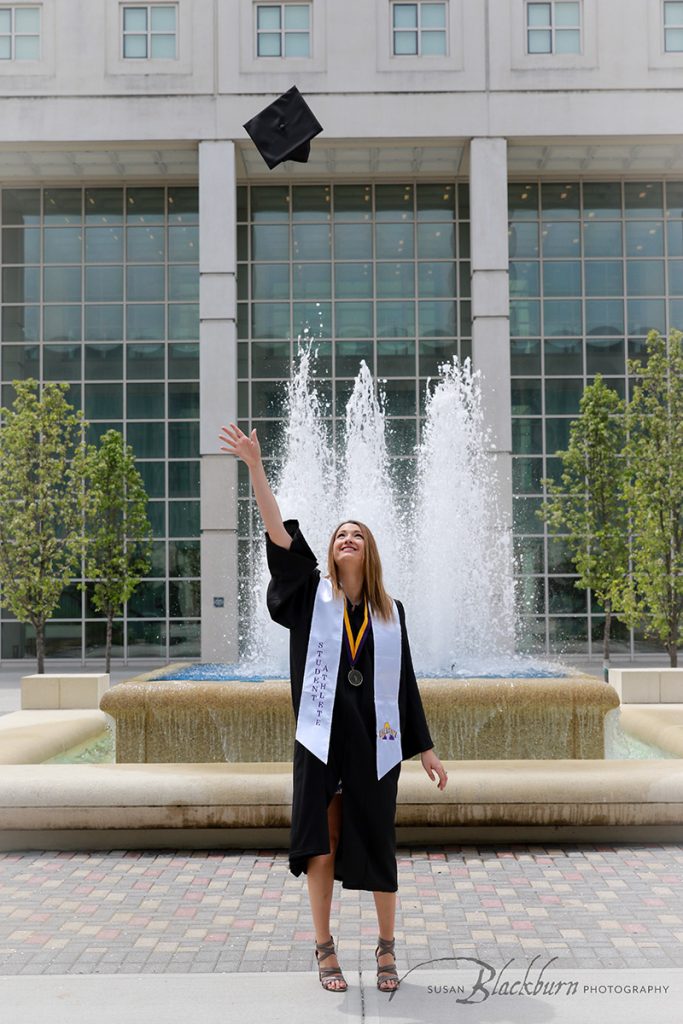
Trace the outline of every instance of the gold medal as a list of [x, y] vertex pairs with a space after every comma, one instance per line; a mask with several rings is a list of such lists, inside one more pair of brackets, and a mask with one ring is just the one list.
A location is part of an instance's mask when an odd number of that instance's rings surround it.
[[352, 668], [348, 673], [348, 679], [352, 686], [360, 686], [363, 682], [363, 676], [361, 672], [354, 668]]

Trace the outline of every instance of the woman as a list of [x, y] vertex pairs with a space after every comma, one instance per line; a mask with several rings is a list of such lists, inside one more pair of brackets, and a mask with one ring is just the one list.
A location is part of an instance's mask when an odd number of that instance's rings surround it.
[[297, 726], [293, 764], [293, 796], [289, 868], [295, 876], [306, 873], [315, 933], [320, 982], [327, 991], [346, 991], [347, 985], [337, 961], [329, 922], [334, 878], [345, 888], [373, 891], [378, 920], [377, 983], [379, 990], [391, 993], [399, 984], [394, 953], [394, 929], [397, 883], [394, 822], [400, 761], [418, 754], [431, 781], [438, 776], [438, 789], [444, 790], [448, 776], [433, 748], [413, 670], [402, 605], [389, 597], [383, 587], [381, 565], [372, 533], [361, 523], [349, 520], [338, 525], [329, 542], [327, 576], [321, 577], [316, 561], [295, 520], [283, 521], [265, 474], [255, 429], [249, 437], [233, 424], [221, 431], [222, 450], [240, 457], [248, 467], [256, 500], [265, 525], [268, 563], [271, 573], [267, 602], [272, 619], [290, 629], [290, 675]]

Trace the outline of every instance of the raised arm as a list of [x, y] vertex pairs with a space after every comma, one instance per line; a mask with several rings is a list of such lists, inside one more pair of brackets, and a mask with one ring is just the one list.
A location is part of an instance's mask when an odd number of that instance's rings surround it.
[[219, 439], [224, 443], [221, 447], [222, 451], [235, 455], [242, 459], [248, 467], [256, 501], [267, 532], [273, 543], [287, 549], [291, 546], [292, 539], [285, 529], [280, 511], [267, 479], [261, 456], [260, 446], [255, 428], [249, 438], [236, 425], [231, 423], [229, 427], [222, 427]]

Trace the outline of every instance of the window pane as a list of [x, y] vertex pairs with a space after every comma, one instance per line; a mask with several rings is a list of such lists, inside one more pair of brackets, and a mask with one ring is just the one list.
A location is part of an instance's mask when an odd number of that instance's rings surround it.
[[394, 32], [394, 55], [416, 55], [418, 51], [417, 46], [417, 32], [409, 32], [404, 31], [400, 32]]
[[376, 293], [378, 297], [383, 298], [397, 297], [407, 298], [414, 295], [414, 263], [378, 263], [376, 265]]
[[377, 330], [377, 337], [410, 337], [415, 335], [415, 308], [413, 302], [378, 302], [376, 308]]
[[176, 28], [176, 9], [174, 5], [165, 5], [153, 4], [150, 9], [151, 13], [151, 28], [153, 32], [170, 32], [174, 33]]
[[127, 404], [127, 416], [131, 419], [163, 419], [165, 415], [165, 388], [163, 383], [146, 382], [143, 384], [129, 383], [126, 390]]
[[586, 301], [586, 334], [591, 335], [619, 335], [624, 333], [624, 310], [623, 301], [619, 299], [607, 300], [591, 299]]
[[549, 336], [574, 336], [582, 332], [581, 302], [568, 300], [548, 300], [543, 303], [544, 311], [544, 333]]
[[165, 212], [164, 189], [156, 187], [140, 187], [138, 188], [128, 188], [126, 196], [126, 212], [127, 220], [131, 223], [156, 224], [163, 224]]
[[175, 59], [176, 55], [176, 36], [169, 34], [156, 34], [151, 36], [151, 57], [158, 59]]
[[372, 191], [371, 186], [350, 185], [337, 185], [334, 190], [334, 216], [336, 220], [369, 220], [371, 215], [372, 199]]
[[668, 0], [664, 4], [664, 21], [666, 25], [683, 25], [683, 3], [677, 2], [671, 2]]
[[4, 341], [38, 341], [40, 337], [40, 306], [7, 306], [2, 309], [2, 335]]
[[2, 217], [4, 225], [21, 225], [38, 224], [40, 219], [40, 192], [36, 189], [2, 189]]
[[665, 48], [667, 52], [679, 52], [683, 51], [683, 29], [667, 28], [665, 32]]
[[308, 303], [293, 303], [293, 325], [294, 335], [308, 333], [315, 338], [328, 338], [332, 337], [331, 324], [331, 304], [327, 302], [312, 302]]
[[[197, 265], [178, 265], [169, 267], [168, 276], [168, 299], [174, 299], [199, 300], [199, 270]], [[162, 293], [159, 297], [163, 297]]]
[[88, 263], [122, 262], [123, 257], [123, 233], [122, 228], [86, 228], [85, 235], [85, 258]]
[[557, 2], [555, 8], [555, 23], [557, 27], [566, 27], [575, 28], [580, 25], [580, 4], [577, 2]]
[[44, 307], [44, 340], [48, 341], [67, 340], [81, 340], [81, 306], [56, 305]]
[[281, 56], [281, 35], [272, 33], [259, 33], [257, 39], [257, 56], [262, 57]]
[[641, 222], [626, 222], [626, 253], [630, 256], [663, 256], [663, 224], [658, 221], [643, 221]]
[[583, 197], [584, 217], [589, 218], [618, 218], [621, 213], [621, 187], [619, 183], [596, 182], [584, 182], [583, 187]]
[[123, 336], [123, 305], [85, 305], [85, 340], [120, 340]]
[[630, 295], [663, 295], [665, 290], [664, 283], [664, 262], [657, 260], [628, 260], [627, 265], [627, 290]]
[[128, 260], [132, 262], [152, 262], [164, 259], [165, 249], [165, 241], [163, 228], [129, 227], [126, 233], [127, 255]]
[[307, 31], [309, 27], [310, 19], [310, 4], [288, 4], [284, 5], [284, 26], [286, 30], [290, 30], [297, 29]]
[[606, 374], [623, 374], [625, 370], [625, 351], [624, 338], [618, 339], [588, 339], [586, 344], [587, 356], [587, 374], [593, 374], [598, 372]]
[[509, 231], [509, 254], [511, 258], [516, 257], [529, 257], [538, 256], [539, 252], [539, 227], [538, 223], [515, 223], [510, 226]]
[[280, 5], [258, 5], [257, 10], [257, 25], [258, 29], [264, 29], [279, 30], [281, 26], [280, 20], [281, 10]]
[[331, 232], [328, 225], [318, 224], [294, 224], [292, 230], [292, 259], [315, 260], [330, 259]]
[[0, 59], [7, 60], [11, 59], [11, 38], [8, 36], [0, 36]]
[[169, 497], [200, 497], [199, 461], [183, 462], [174, 462], [169, 462]]
[[127, 268], [127, 297], [129, 301], [152, 300], [164, 300], [164, 269], [162, 265], [155, 266], [139, 266]]
[[632, 218], [648, 218], [661, 217], [663, 213], [663, 192], [661, 183], [655, 182], [626, 182], [624, 188], [624, 196], [625, 216]]
[[619, 261], [591, 261], [585, 261], [584, 268], [586, 295], [606, 296], [623, 294], [623, 264]]
[[[414, 229], [412, 224], [376, 224], [376, 255], [378, 259], [412, 258], [414, 251]], [[424, 255], [435, 255], [431, 252], [425, 252]]]
[[551, 32], [548, 30], [530, 30], [528, 33], [528, 51], [530, 54], [537, 53], [551, 53]]
[[331, 268], [329, 263], [319, 264], [296, 264], [292, 265], [293, 297], [298, 298], [329, 298], [331, 294]]
[[197, 379], [199, 375], [198, 357], [198, 345], [195, 341], [168, 345], [168, 375], [170, 379]]
[[123, 386], [118, 384], [90, 384], [85, 386], [84, 412], [87, 419], [120, 419], [123, 414]]
[[38, 36], [17, 36], [15, 39], [15, 59], [20, 60], [38, 60], [40, 57], [40, 41]]
[[252, 267], [252, 299], [288, 299], [290, 292], [290, 265], [284, 264], [257, 264]]
[[44, 258], [46, 263], [76, 263], [81, 261], [81, 249], [82, 233], [80, 228], [56, 228], [44, 230]]
[[164, 379], [164, 344], [137, 344], [133, 343], [126, 346], [127, 374], [131, 380], [140, 379]]
[[581, 374], [583, 370], [582, 341], [578, 339], [560, 339], [544, 341], [544, 349], [545, 369], [547, 374], [564, 376], [570, 374]]
[[565, 30], [556, 31], [556, 52], [559, 54], [579, 54], [581, 49], [580, 38], [580, 32], [577, 30]]
[[338, 298], [356, 298], [371, 297], [373, 288], [372, 281], [372, 265], [367, 263], [337, 263], [335, 267], [335, 293]]
[[9, 34], [11, 31], [11, 10], [6, 8], [1, 10], [0, 11], [0, 32]]
[[513, 380], [511, 386], [511, 410], [513, 415], [540, 415], [542, 411], [541, 380]]
[[40, 12], [38, 7], [17, 7], [14, 12], [15, 24], [15, 32], [24, 34], [27, 33], [39, 33], [40, 29]]
[[128, 422], [126, 442], [132, 446], [136, 457], [141, 458], [163, 458], [165, 454], [164, 424], [155, 422], [133, 423]]
[[168, 308], [168, 339], [173, 340], [196, 340], [199, 336], [199, 304], [170, 304]]
[[[544, 224], [542, 233], [543, 239], [543, 256], [548, 257], [561, 257], [578, 256], [580, 252], [580, 228], [579, 223], [570, 223], [556, 222]], [[598, 225], [602, 227], [607, 225]]]
[[298, 33], [288, 32], [285, 36], [285, 57], [310, 57], [310, 41], [307, 33]]
[[85, 379], [94, 380], [120, 379], [123, 372], [123, 346], [119, 344], [85, 344]]
[[526, 336], [537, 337], [540, 332], [540, 302], [536, 301], [520, 300], [510, 301], [510, 328], [512, 336]]
[[342, 338], [368, 338], [373, 336], [373, 308], [372, 303], [354, 302], [345, 302], [335, 304], [335, 336]]
[[278, 338], [287, 339], [290, 335], [290, 308], [288, 303], [253, 303], [252, 308], [252, 320], [251, 337], [259, 339]]
[[446, 21], [445, 18], [445, 3], [422, 3], [421, 8], [421, 28], [445, 28]]
[[334, 233], [335, 255], [337, 259], [372, 259], [372, 230], [371, 225], [359, 224], [341, 224], [335, 226]]
[[147, 31], [147, 7], [124, 7], [123, 12], [123, 26], [125, 31]]
[[665, 305], [663, 300], [634, 299], [627, 302], [628, 333], [632, 335], [645, 335], [654, 328], [660, 332], [665, 332]]
[[43, 350], [44, 364], [44, 377], [48, 380], [79, 380], [81, 376], [81, 345], [45, 345]]
[[173, 226], [168, 228], [168, 261], [187, 261], [198, 260], [199, 254], [199, 231], [198, 226]]
[[147, 35], [125, 35], [123, 41], [123, 54], [124, 58], [147, 58]]
[[[420, 297], [445, 297], [456, 298], [456, 269], [454, 263], [444, 262], [437, 263], [418, 263], [418, 290]], [[397, 264], [403, 268], [406, 264]]]
[[589, 222], [584, 224], [584, 255], [588, 257], [593, 256], [597, 257], [602, 256], [611, 257], [620, 256], [622, 249], [622, 228], [620, 223], [616, 222], [593, 223]]
[[254, 224], [252, 228], [252, 258], [256, 260], [287, 260], [289, 256], [289, 229], [286, 225], [264, 224]]
[[44, 301], [49, 302], [81, 302], [81, 267], [55, 267], [44, 269]]
[[53, 225], [80, 224], [82, 213], [82, 195], [80, 189], [46, 189], [44, 193], [44, 220], [46, 224]]
[[579, 262], [561, 261], [563, 262], [545, 262], [543, 266], [543, 273], [544, 295], [549, 296], [581, 296], [581, 266]]
[[510, 344], [511, 364], [511, 374], [540, 374], [541, 370], [540, 343], [538, 340], [519, 340], [513, 339]]
[[454, 302], [444, 301], [446, 302], [419, 302], [419, 333], [421, 337], [428, 336], [451, 337], [456, 335], [456, 307]]
[[402, 4], [394, 4], [393, 13], [394, 26], [398, 28], [405, 27], [411, 28], [417, 26], [417, 4]]
[[168, 384], [168, 398], [169, 404], [168, 415], [170, 419], [186, 419], [199, 418], [199, 383], [194, 383]]
[[2, 380], [7, 381], [32, 377], [38, 378], [39, 373], [39, 346], [9, 345], [4, 345], [2, 349]]
[[152, 340], [164, 338], [165, 332], [164, 306], [160, 304], [142, 304], [138, 305], [128, 305], [126, 312], [126, 335], [129, 340]]
[[528, 26], [550, 26], [551, 22], [551, 7], [550, 3], [528, 3], [527, 10]]
[[430, 31], [422, 33], [421, 40], [421, 51], [423, 55], [445, 55], [447, 51], [446, 44], [446, 33], [439, 31]]
[[85, 299], [91, 301], [123, 301], [123, 268], [118, 266], [92, 266], [85, 269]]

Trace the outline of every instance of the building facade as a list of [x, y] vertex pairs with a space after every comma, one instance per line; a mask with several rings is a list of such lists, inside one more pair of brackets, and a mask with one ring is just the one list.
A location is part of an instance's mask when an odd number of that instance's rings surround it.
[[[2, 402], [8, 404], [16, 378], [68, 381], [73, 402], [84, 409], [92, 438], [115, 425], [134, 447], [148, 490], [155, 538], [153, 568], [115, 627], [115, 657], [237, 659], [239, 651], [239, 581], [248, 575], [248, 543], [258, 525], [242, 468], [218, 452], [217, 430], [230, 419], [259, 430], [267, 459], [277, 459], [283, 395], [301, 332], [318, 337], [317, 371], [334, 432], [361, 358], [385, 381], [393, 471], [407, 479], [419, 435], [426, 381], [452, 353], [471, 357], [484, 376], [485, 408], [515, 543], [527, 645], [532, 650], [589, 652], [602, 627], [600, 609], [575, 585], [566, 551], [535, 516], [543, 497], [541, 478], [553, 475], [584, 385], [599, 371], [621, 395], [629, 394], [628, 359], [642, 354], [647, 330], [683, 326], [683, 137], [679, 115], [683, 70], [683, 4], [666, 0], [415, 0], [309, 0], [295, 4], [221, 0], [131, 3], [114, 0], [40, 0], [0, 6], [0, 261]], [[307, 164], [285, 164], [269, 172], [241, 125], [295, 82], [324, 126]], [[102, 655], [104, 625], [74, 580], [47, 630], [48, 656], [81, 659]], [[9, 661], [32, 655], [32, 632], [1, 608], [0, 657]], [[641, 638], [622, 629], [618, 644], [635, 654], [648, 649]]]

